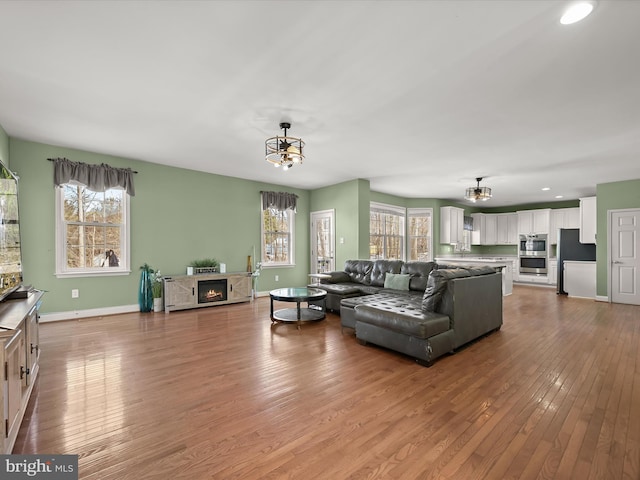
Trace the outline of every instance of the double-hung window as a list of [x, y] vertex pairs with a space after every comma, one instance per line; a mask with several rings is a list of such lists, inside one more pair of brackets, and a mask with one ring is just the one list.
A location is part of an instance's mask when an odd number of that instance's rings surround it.
[[263, 267], [276, 266], [291, 266], [295, 264], [294, 251], [295, 210], [292, 208], [278, 208], [275, 206], [265, 206], [263, 201], [261, 220], [261, 258]]
[[405, 256], [404, 252], [405, 242], [405, 217], [406, 213], [404, 208], [378, 203], [370, 202], [370, 258], [375, 259], [404, 260]]
[[129, 273], [129, 195], [121, 188], [110, 188], [103, 192], [94, 191], [85, 186], [72, 181], [56, 188], [56, 275], [61, 276], [89, 276], [108, 275]]
[[409, 208], [407, 211], [408, 225], [408, 261], [433, 261], [432, 225], [433, 211], [431, 208]]

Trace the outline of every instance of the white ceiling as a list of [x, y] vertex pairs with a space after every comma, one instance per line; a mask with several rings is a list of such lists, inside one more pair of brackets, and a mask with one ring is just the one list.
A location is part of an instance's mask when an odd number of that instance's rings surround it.
[[[0, 125], [13, 137], [225, 175], [308, 189], [312, 189], [358, 178], [370, 179], [371, 189], [410, 198], [440, 198], [461, 201], [464, 189], [475, 184], [475, 176], [487, 177], [481, 184], [493, 188], [494, 197], [486, 207], [552, 201], [557, 194], [569, 199], [593, 195], [598, 183], [640, 178], [640, 1], [600, 1], [592, 14], [580, 23], [564, 27], [558, 20], [568, 2], [536, 0], [398, 1], [0, 1]], [[264, 140], [279, 133], [282, 120], [293, 123], [289, 133], [306, 141], [306, 162], [285, 172], [264, 162]]]

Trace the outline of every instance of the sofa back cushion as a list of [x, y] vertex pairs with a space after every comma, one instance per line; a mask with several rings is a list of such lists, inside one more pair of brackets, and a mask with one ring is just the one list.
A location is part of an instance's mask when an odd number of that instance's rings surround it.
[[450, 269], [441, 269], [433, 270], [429, 275], [426, 289], [423, 297], [422, 308], [425, 312], [434, 312], [438, 310], [443, 295], [446, 290], [449, 280], [456, 278], [470, 277], [471, 275], [466, 269], [460, 268], [454, 268]]
[[348, 274], [352, 282], [358, 283], [366, 285], [370, 285], [371, 281], [371, 273], [373, 265], [373, 262], [368, 260], [346, 260], [344, 271]]
[[426, 289], [429, 275], [436, 266], [436, 262], [430, 262], [414, 261], [404, 263], [401, 270], [401, 274], [409, 274], [411, 277], [409, 285], [409, 290], [424, 292]]
[[372, 267], [370, 284], [375, 286], [384, 287], [385, 277], [386, 273], [400, 274], [403, 262], [400, 260], [375, 260]]

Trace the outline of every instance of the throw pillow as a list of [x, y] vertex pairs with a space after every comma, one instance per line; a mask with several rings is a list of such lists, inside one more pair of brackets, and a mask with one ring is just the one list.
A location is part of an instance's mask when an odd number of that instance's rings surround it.
[[386, 273], [384, 284], [384, 288], [387, 288], [397, 290], [409, 290], [409, 285], [411, 276], [408, 274], [400, 274]]

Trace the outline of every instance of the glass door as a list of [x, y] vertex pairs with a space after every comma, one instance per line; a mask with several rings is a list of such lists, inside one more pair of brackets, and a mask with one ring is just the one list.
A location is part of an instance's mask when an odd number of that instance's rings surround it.
[[311, 273], [315, 274], [335, 271], [335, 212], [333, 209], [321, 211], [311, 213]]

